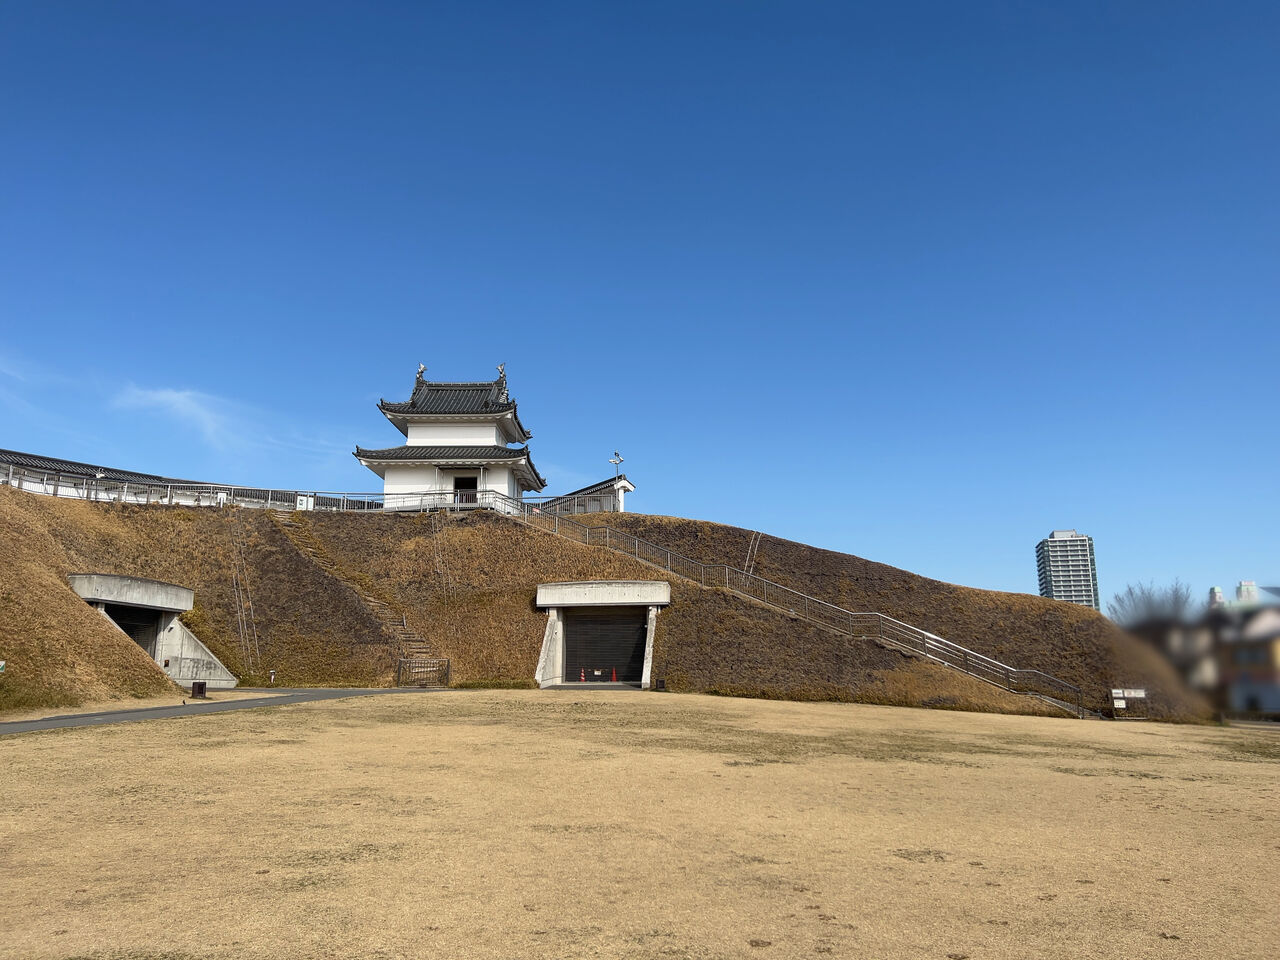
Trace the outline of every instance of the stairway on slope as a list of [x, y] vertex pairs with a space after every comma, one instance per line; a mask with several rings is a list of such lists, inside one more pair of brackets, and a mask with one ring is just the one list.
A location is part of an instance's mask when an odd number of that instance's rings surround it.
[[[591, 527], [561, 516], [514, 510], [505, 514], [508, 519], [583, 545], [603, 546], [682, 578], [697, 586], [722, 588], [755, 602], [845, 636], [871, 641], [884, 648], [905, 655], [929, 660], [1011, 692], [1034, 699], [1081, 718], [1100, 718], [1099, 714], [1083, 707], [1080, 688], [1040, 671], [1017, 669], [917, 628], [880, 614], [858, 614], [727, 565], [704, 564], [606, 525]], [[1016, 689], [1013, 680], [1034, 675], [1048, 686], [1044, 689]], [[753, 592], [752, 585], [764, 585], [760, 596]], [[865, 626], [874, 620], [875, 633]], [[838, 622], [827, 621], [833, 612]], [[717, 571], [709, 581], [707, 571]], [[768, 596], [772, 587], [776, 597]], [[848, 626], [840, 621], [847, 616]]]
[[350, 577], [317, 540], [308, 523], [294, 512], [272, 509], [271, 514], [278, 527], [298, 550], [329, 575], [349, 588], [379, 623], [384, 633], [393, 639], [402, 659], [437, 659], [438, 653], [430, 642], [408, 626], [404, 614], [395, 610], [387, 601], [372, 595], [356, 581]]

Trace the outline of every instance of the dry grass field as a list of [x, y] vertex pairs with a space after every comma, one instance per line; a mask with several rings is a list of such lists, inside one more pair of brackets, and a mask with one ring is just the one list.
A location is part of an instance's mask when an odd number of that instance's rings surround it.
[[[348, 585], [314, 561], [267, 511], [128, 506], [62, 500], [0, 487], [0, 658], [9, 662], [0, 684], [0, 714], [171, 695], [177, 690], [137, 646], [81, 601], [66, 584], [67, 573], [89, 571], [160, 579], [194, 588], [196, 607], [182, 618], [245, 685], [265, 685], [271, 668], [282, 686], [376, 686], [392, 683], [396, 653], [393, 639]], [[1040, 712], [1044, 705], [859, 639], [850, 639], [726, 591], [702, 588], [603, 547], [586, 547], [479, 511], [438, 524], [427, 515], [296, 514], [344, 578], [383, 600], [450, 662], [457, 684], [528, 684], [535, 671], [546, 621], [533, 602], [538, 583], [582, 579], [668, 579], [674, 601], [657, 622], [653, 672], [670, 690], [796, 700], [836, 700], [1018, 713]], [[1207, 705], [1183, 687], [1168, 664], [1094, 612], [1039, 598], [956, 587], [850, 556], [766, 537], [760, 547], [760, 572], [857, 609], [881, 609], [1021, 666], [1034, 666], [1083, 684], [1087, 705], [1100, 708], [1110, 687], [1145, 686], [1153, 717], [1185, 721], [1206, 718]], [[752, 532], [695, 521], [611, 514], [604, 518], [696, 556], [738, 563]], [[232, 574], [240, 547], [252, 593], [258, 655], [250, 657], [241, 641]]]
[[443, 693], [320, 703], [176, 720], [0, 737], [0, 958], [218, 958], [601, 957], [1242, 958], [1274, 957], [1280, 736], [1265, 730], [1081, 721], [829, 703], [802, 703], [629, 693], [504, 691]]

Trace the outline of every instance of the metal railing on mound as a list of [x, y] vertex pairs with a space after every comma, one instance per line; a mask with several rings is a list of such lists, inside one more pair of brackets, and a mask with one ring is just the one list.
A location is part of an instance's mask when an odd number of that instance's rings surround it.
[[440, 509], [460, 510], [489, 508], [509, 512], [517, 510], [512, 504], [529, 505], [559, 514], [594, 513], [616, 509], [616, 498], [611, 494], [595, 494], [588, 496], [532, 497], [521, 500], [490, 491], [458, 490], [397, 493], [369, 492], [344, 492], [266, 488], [236, 485], [135, 480], [125, 481], [78, 472], [38, 470], [0, 460], [0, 486], [6, 485], [32, 493], [91, 502], [200, 507], [236, 506], [257, 509], [354, 512], [372, 511], [423, 512]]
[[582, 544], [603, 546], [709, 587], [722, 587], [793, 615], [856, 638], [875, 640], [919, 655], [1015, 693], [1032, 696], [1082, 717], [1086, 714], [1082, 688], [1042, 671], [1015, 667], [878, 612], [854, 612], [729, 565], [706, 564], [607, 525], [587, 525], [560, 515], [542, 513], [538, 506], [507, 498], [502, 512], [535, 527]]
[[492, 490], [389, 493], [284, 490], [212, 484], [124, 482], [96, 476], [36, 470], [0, 461], [0, 483], [35, 493], [98, 502], [350, 512], [428, 512], [438, 510], [488, 509], [581, 544], [604, 546], [705, 586], [724, 588], [852, 637], [874, 640], [912, 652], [1015, 693], [1027, 695], [1085, 717], [1082, 688], [1042, 671], [1013, 667], [921, 629], [876, 612], [854, 612], [729, 565], [705, 564], [606, 525], [587, 525], [569, 518], [572, 513], [597, 512], [608, 496], [513, 498]]

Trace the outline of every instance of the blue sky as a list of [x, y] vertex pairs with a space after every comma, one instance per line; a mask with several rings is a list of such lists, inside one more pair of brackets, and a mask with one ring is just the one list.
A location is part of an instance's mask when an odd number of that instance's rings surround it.
[[607, 475], [615, 447], [637, 485], [634, 509], [736, 523], [976, 586], [1035, 592], [1034, 543], [1057, 526], [1094, 535], [1104, 597], [1134, 580], [1183, 578], [1199, 592], [1246, 577], [1280, 583], [1276, 398], [1280, 335], [1280, 10], [1274, 3], [381, 3], [81, 3], [0, 5], [0, 446], [198, 479], [324, 489], [377, 489], [349, 451], [398, 441], [374, 403], [407, 397], [418, 361], [437, 379], [485, 379], [504, 361], [537, 464], [558, 492]]

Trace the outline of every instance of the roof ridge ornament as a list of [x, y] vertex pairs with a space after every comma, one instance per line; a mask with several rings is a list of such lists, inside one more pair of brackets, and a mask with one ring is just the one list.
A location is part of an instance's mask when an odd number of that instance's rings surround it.
[[418, 366], [416, 378], [418, 381], [422, 381], [427, 368], [424, 363], [419, 362]]
[[510, 401], [506, 381], [505, 366], [505, 362], [498, 364], [496, 368], [499, 374], [498, 383], [498, 402], [504, 404]]

